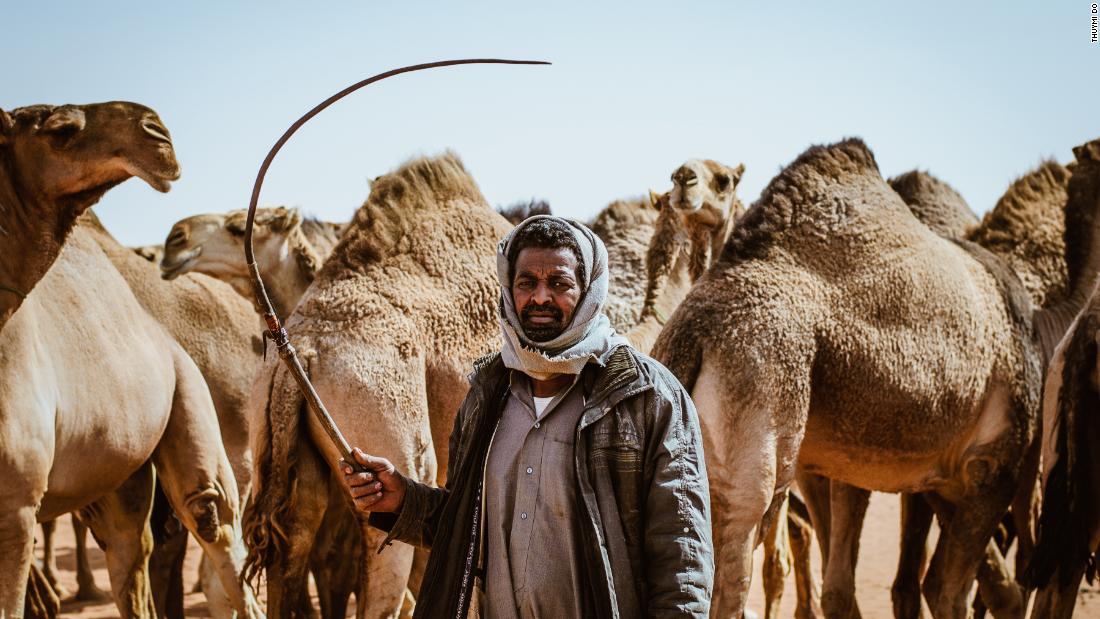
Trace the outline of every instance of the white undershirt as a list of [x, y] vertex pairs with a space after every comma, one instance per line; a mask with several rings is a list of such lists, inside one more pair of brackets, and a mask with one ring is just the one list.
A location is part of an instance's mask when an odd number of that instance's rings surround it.
[[549, 404], [556, 396], [544, 397], [537, 397], [533, 396], [533, 400], [535, 405], [536, 418], [540, 419]]

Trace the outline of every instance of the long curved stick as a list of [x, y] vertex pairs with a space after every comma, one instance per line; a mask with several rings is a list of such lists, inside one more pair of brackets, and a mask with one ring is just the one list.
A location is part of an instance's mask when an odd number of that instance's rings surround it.
[[308, 121], [341, 98], [372, 83], [400, 74], [433, 68], [466, 64], [508, 64], [549, 65], [550, 62], [496, 59], [461, 59], [420, 64], [387, 71], [358, 82], [333, 95], [312, 109], [293, 124], [273, 146], [260, 167], [252, 192], [245, 228], [245, 254], [254, 293], [268, 328], [264, 335], [273, 341], [281, 358], [290, 370], [312, 411], [322, 427], [336, 446], [346, 462], [357, 470], [361, 470], [361, 466], [352, 455], [350, 446], [320, 399], [304, 370], [266, 292], [254, 255], [252, 237], [254, 219], [262, 184], [268, 169], [277, 153], [296, 131]]

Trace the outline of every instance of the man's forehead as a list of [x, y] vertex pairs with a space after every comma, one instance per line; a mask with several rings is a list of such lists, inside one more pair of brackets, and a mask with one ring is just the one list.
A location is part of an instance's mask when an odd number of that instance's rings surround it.
[[560, 270], [572, 273], [578, 264], [576, 258], [572, 251], [566, 247], [549, 248], [535, 247], [529, 247], [521, 250], [517, 256], [515, 267], [517, 272], [533, 270]]

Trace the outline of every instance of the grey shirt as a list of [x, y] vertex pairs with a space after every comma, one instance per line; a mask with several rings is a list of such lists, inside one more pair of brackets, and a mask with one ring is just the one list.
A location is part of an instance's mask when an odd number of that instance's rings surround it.
[[486, 530], [486, 584], [481, 616], [493, 619], [584, 617], [581, 567], [584, 555], [581, 545], [580, 516], [577, 510], [574, 453], [575, 431], [584, 407], [583, 389], [575, 382], [551, 401], [541, 416], [537, 418], [528, 377], [513, 370], [509, 396], [491, 443], [485, 472]]

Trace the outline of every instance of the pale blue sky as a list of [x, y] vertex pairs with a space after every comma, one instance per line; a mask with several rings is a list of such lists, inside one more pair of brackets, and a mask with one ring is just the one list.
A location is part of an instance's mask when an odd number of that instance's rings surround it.
[[1048, 3], [866, 2], [820, 3], [602, 3], [432, 2], [260, 3], [14, 2], [3, 9], [5, 71], [0, 87], [0, 107], [125, 99], [156, 108], [173, 134], [184, 174], [171, 193], [161, 196], [135, 179], [113, 190], [95, 209], [114, 234], [127, 245], [161, 242], [173, 222], [189, 214], [245, 208], [257, 168], [273, 141], [303, 112], [346, 85], [390, 68], [440, 59], [485, 56], [550, 60], [554, 67], [462, 67], [400, 76], [350, 96], [307, 125], [284, 149], [268, 175], [261, 203], [295, 205], [323, 219], [346, 220], [367, 195], [367, 179], [386, 172], [411, 156], [452, 148], [462, 157], [492, 205], [534, 197], [548, 199], [557, 213], [586, 218], [614, 199], [668, 188], [670, 172], [686, 158], [704, 157], [747, 166], [739, 194], [748, 205], [777, 171], [810, 145], [857, 134], [867, 140], [886, 176], [921, 167], [953, 184], [979, 213], [989, 208], [1011, 180], [1047, 156], [1069, 161], [1072, 146], [1100, 136], [1100, 45], [1090, 43], [1090, 1], [1062, 0]]

